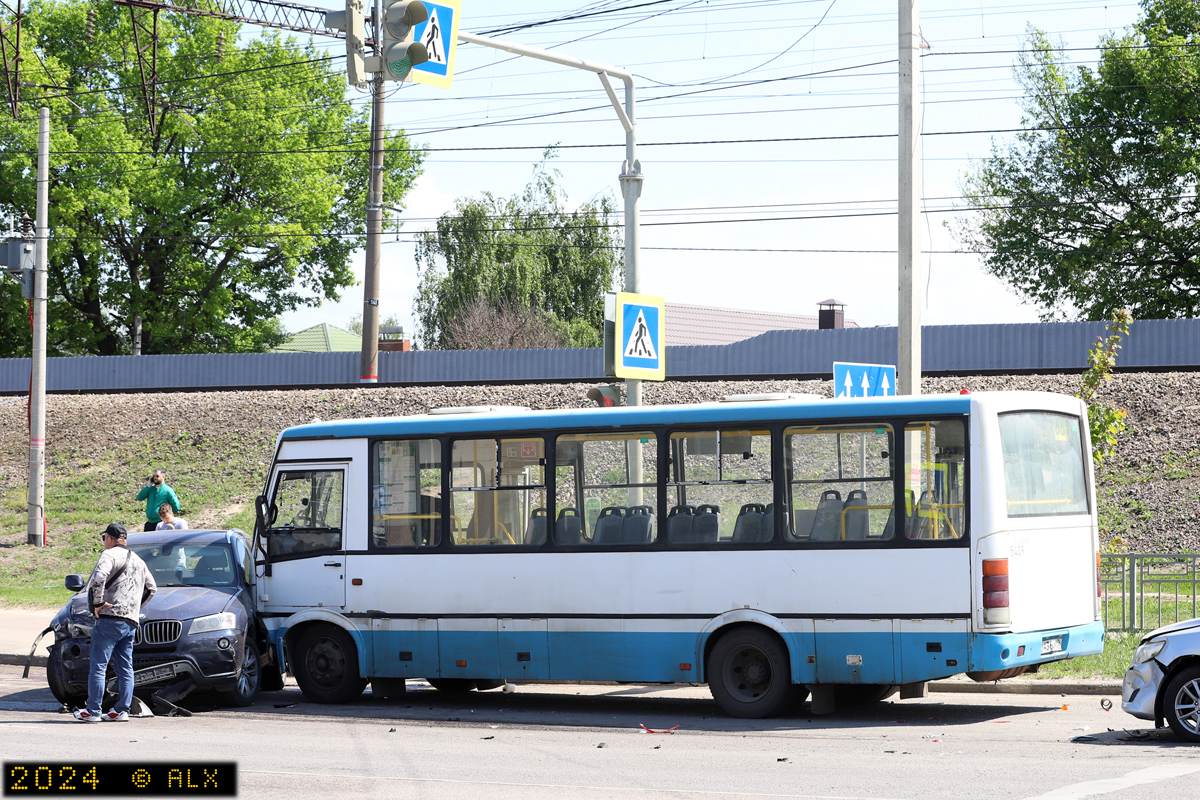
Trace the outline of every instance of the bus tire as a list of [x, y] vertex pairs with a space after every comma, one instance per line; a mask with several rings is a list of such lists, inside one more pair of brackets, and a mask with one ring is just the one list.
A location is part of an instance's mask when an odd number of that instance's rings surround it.
[[1170, 727], [1179, 738], [1187, 742], [1200, 743], [1200, 666], [1192, 666], [1182, 670], [1168, 683], [1162, 702], [1163, 714]]
[[851, 707], [868, 705], [880, 702], [898, 691], [898, 686], [886, 684], [841, 684], [835, 686], [835, 696], [837, 705], [841, 707]]
[[441, 692], [452, 694], [459, 694], [468, 692], [476, 688], [476, 681], [471, 679], [437, 678], [426, 679], [430, 685]]
[[755, 719], [774, 716], [793, 706], [798, 696], [795, 685], [791, 683], [789, 660], [786, 648], [776, 636], [762, 629], [753, 627], [739, 627], [729, 631], [715, 643], [708, 657], [707, 669], [709, 687], [714, 699], [722, 710], [733, 717]]
[[307, 628], [300, 634], [297, 644], [297, 656], [294, 669], [297, 682], [302, 692], [314, 702], [329, 704], [346, 703], [361, 695], [368, 682], [358, 674], [358, 659], [356, 647], [351, 636], [344, 630], [333, 625], [323, 624]]

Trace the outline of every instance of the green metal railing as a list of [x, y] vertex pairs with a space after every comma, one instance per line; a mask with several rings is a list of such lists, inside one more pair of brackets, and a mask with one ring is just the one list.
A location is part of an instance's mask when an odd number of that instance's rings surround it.
[[1148, 630], [1200, 616], [1198, 601], [1200, 594], [1200, 554], [1127, 553], [1101, 555], [1101, 595], [1103, 619], [1107, 631], [1127, 631]]

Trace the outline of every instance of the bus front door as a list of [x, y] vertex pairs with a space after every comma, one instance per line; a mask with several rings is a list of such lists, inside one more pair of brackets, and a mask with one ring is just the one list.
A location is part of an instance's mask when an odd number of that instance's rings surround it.
[[307, 465], [301, 467], [289, 465], [275, 474], [262, 537], [265, 541], [266, 565], [259, 580], [259, 601], [263, 611], [283, 611], [316, 607], [344, 608], [345, 604], [346, 555], [343, 545], [343, 527], [345, 471], [343, 466]]

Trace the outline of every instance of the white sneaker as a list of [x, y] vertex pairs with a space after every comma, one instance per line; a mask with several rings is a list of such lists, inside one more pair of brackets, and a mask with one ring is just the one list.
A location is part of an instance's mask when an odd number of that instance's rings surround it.
[[77, 721], [93, 723], [99, 722], [103, 716], [92, 714], [85, 709], [78, 709], [73, 712], [74, 717]]
[[100, 715], [99, 719], [103, 721], [111, 721], [124, 722], [129, 720], [129, 715], [127, 711], [120, 712], [110, 711]]

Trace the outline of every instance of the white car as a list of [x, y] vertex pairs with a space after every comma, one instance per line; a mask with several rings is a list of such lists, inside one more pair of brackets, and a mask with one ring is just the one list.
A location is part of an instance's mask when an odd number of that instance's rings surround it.
[[1154, 721], [1160, 728], [1164, 719], [1180, 739], [1200, 744], [1200, 617], [1160, 628], [1146, 635], [1135, 652], [1132, 664], [1125, 675], [1122, 688], [1122, 709], [1135, 717]]

